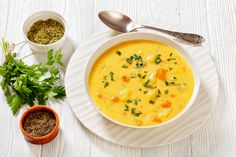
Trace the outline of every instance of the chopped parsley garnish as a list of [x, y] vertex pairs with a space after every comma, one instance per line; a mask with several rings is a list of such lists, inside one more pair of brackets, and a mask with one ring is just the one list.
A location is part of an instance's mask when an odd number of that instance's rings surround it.
[[147, 81], [143, 83], [143, 86], [147, 88], [156, 88], [156, 86], [153, 86], [150, 82], [150, 80], [147, 80]]
[[124, 68], [128, 68], [128, 65], [125, 64], [121, 67]]
[[147, 91], [143, 91], [144, 94], [147, 94], [149, 92]]
[[120, 56], [122, 54], [118, 49], [115, 53]]
[[175, 81], [177, 79], [174, 75], [173, 78]]
[[164, 91], [166, 95], [167, 94], [170, 92], [167, 90]]
[[108, 85], [109, 87], [109, 82], [105, 81], [103, 81], [104, 85], [104, 87], [105, 89]]
[[149, 103], [151, 104], [155, 104], [155, 101], [150, 100]]
[[170, 58], [173, 54], [174, 53], [170, 53]]
[[127, 103], [132, 103], [132, 101], [133, 100], [129, 99], [128, 98]]
[[160, 89], [158, 89], [158, 93], [160, 96], [161, 92]]
[[155, 58], [154, 60], [156, 64], [160, 64], [162, 60], [161, 59], [161, 55], [159, 53]]
[[136, 64], [136, 68], [140, 68], [146, 65], [143, 61], [141, 56], [136, 54], [133, 54], [135, 55], [128, 57], [130, 58], [126, 58], [126, 62], [129, 64], [133, 64], [132, 63], [135, 59], [136, 63], [135, 66]]
[[144, 88], [145, 86], [147, 89], [150, 85], [150, 80], [149, 80], [143, 83]]
[[134, 54], [134, 58], [136, 62], [136, 68], [140, 68], [146, 65], [146, 63], [144, 63], [141, 56], [136, 54]]
[[142, 113], [143, 112], [137, 111], [136, 112], [136, 108], [133, 108], [130, 110], [129, 106], [125, 104], [124, 112], [125, 111], [130, 111], [132, 115], [137, 116], [137, 117], [141, 115]]
[[165, 85], [168, 86], [170, 84], [166, 81], [165, 80]]
[[168, 58], [167, 61], [176, 60], [176, 58]]
[[126, 58], [126, 62], [129, 64], [132, 64], [133, 58], [135, 57], [131, 56], [128, 58]]
[[139, 116], [143, 113], [140, 111], [136, 111], [136, 108], [132, 108], [131, 110], [131, 114], [138, 117]]
[[146, 78], [146, 75], [143, 75], [139, 73], [138, 76], [139, 78], [144, 79]]
[[138, 103], [137, 99], [129, 99], [128, 98], [127, 103], [133, 103], [135, 105], [139, 104]]
[[173, 70], [173, 68], [171, 67], [169, 67], [169, 71]]
[[139, 102], [135, 99], [133, 99], [133, 102], [136, 106], [138, 103]]
[[125, 104], [125, 108], [124, 111], [129, 111], [129, 106]]
[[110, 72], [111, 81], [115, 81], [114, 78], [114, 73], [112, 72]]
[[138, 62], [137, 64], [136, 62], [136, 68], [140, 68], [146, 65], [146, 64], [142, 62]]
[[[165, 81], [165, 85], [168, 86], [174, 86], [178, 84], [179, 83], [176, 83], [172, 81], [171, 82]], [[175, 80], [175, 79], [174, 78], [174, 80]]]
[[142, 75], [140, 74], [137, 75], [139, 76], [137, 77], [142, 78]]

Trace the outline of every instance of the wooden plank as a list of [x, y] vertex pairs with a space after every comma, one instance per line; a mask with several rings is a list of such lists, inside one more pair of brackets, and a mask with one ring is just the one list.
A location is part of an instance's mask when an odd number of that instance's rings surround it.
[[236, 19], [235, 11], [236, 5], [234, 0], [228, 0], [223, 2], [219, 0], [214, 1], [212, 0], [208, 0], [205, 2], [205, 6], [201, 6], [199, 10], [206, 8], [207, 13], [206, 14], [208, 29], [211, 53], [216, 65], [218, 72], [220, 80], [220, 88], [217, 101], [216, 106], [212, 112], [212, 114], [205, 124], [192, 136], [193, 152], [193, 156], [210, 156], [219, 157], [224, 156], [231, 157], [236, 156], [235, 144], [236, 140], [236, 136], [235, 132], [236, 128], [236, 123], [235, 114], [236, 110], [235, 107], [236, 103], [235, 99], [236, 95], [236, 89], [235, 91], [236, 84], [235, 80], [236, 76], [236, 57], [235, 48], [236, 38], [235, 25]]
[[[13, 116], [8, 105], [4, 96], [2, 90], [0, 90], [0, 99], [1, 103], [0, 118], [0, 127], [1, 125], [0, 134], [0, 152], [1, 156], [40, 156], [41, 152], [41, 146], [37, 146], [30, 144], [25, 141], [23, 136], [20, 131], [18, 123], [19, 123], [19, 120], [21, 113], [16, 117]], [[22, 14], [21, 14], [23, 9], [24, 3], [24, 1], [10, 1], [12, 0], [7, 1], [3, 0], [1, 3], [0, 8], [1, 12], [0, 17], [1, 21], [0, 26], [0, 37], [2, 38], [3, 37], [10, 41], [18, 41], [21, 35], [21, 29]], [[2, 52], [1, 54], [1, 61], [2, 59]]]

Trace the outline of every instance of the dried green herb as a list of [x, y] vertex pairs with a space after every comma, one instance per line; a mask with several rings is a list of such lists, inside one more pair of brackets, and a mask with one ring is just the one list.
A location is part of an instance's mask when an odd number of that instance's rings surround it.
[[44, 20], [40, 20], [34, 23], [31, 27], [27, 34], [27, 38], [31, 41], [38, 44], [42, 44], [45, 45], [53, 43], [59, 40], [63, 37], [65, 30], [64, 26], [60, 23], [58, 21], [51, 19], [50, 19], [43, 21]]

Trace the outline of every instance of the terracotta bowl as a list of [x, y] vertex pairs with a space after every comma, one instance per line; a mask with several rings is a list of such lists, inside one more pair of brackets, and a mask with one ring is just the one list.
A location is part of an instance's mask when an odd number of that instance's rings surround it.
[[[46, 106], [38, 105], [36, 106], [30, 107], [29, 109], [24, 112], [20, 120], [20, 128], [22, 132], [23, 133], [26, 140], [31, 143], [36, 144], [44, 144], [48, 143], [54, 139], [57, 135], [59, 131], [59, 118], [57, 114], [52, 108]], [[23, 123], [27, 115], [31, 113], [38, 111], [45, 111], [50, 113], [55, 116], [56, 124], [54, 128], [49, 134], [42, 136], [38, 137], [30, 135], [27, 131], [25, 131], [23, 127]]]

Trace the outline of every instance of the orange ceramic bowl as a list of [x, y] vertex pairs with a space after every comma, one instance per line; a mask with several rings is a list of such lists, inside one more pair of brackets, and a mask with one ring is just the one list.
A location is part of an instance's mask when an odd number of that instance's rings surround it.
[[[20, 120], [20, 128], [22, 132], [23, 133], [26, 140], [31, 143], [36, 144], [44, 144], [48, 143], [54, 139], [57, 135], [59, 131], [59, 118], [56, 112], [51, 108], [46, 106], [38, 105], [36, 106], [30, 107], [29, 109], [24, 112]], [[28, 132], [24, 130], [23, 125], [25, 119], [28, 114], [35, 112], [37, 112], [38, 111], [45, 111], [50, 113], [55, 117], [56, 123], [56, 124], [54, 128], [49, 134], [42, 136], [37, 137], [35, 136], [31, 136]]]

